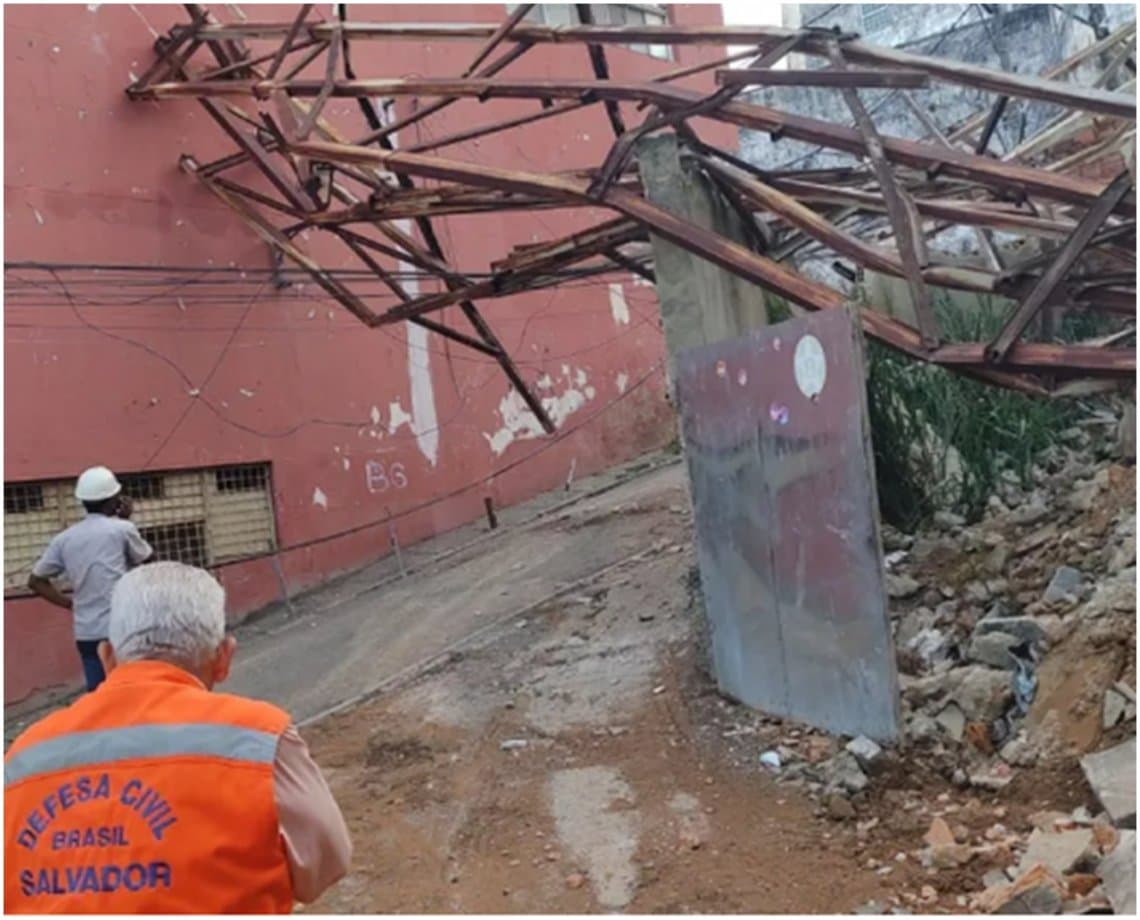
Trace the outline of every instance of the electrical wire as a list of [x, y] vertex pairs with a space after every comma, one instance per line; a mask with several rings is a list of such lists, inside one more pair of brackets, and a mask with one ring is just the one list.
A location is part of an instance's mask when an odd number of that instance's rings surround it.
[[539, 447], [507, 464], [454, 490], [402, 510], [395, 514], [376, 519], [345, 529], [278, 548], [272, 551], [214, 565], [214, 570], [252, 562], [265, 558], [274, 558], [284, 554], [326, 543], [388, 524], [464, 494], [487, 483], [544, 453], [582, 429], [623, 401], [647, 383], [658, 372], [662, 371], [662, 362], [657, 362], [641, 377], [628, 386], [626, 390], [575, 425], [564, 429], [542, 443]]

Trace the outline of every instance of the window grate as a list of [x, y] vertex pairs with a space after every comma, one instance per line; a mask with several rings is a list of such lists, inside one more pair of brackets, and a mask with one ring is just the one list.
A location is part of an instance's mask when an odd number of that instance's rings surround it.
[[209, 563], [209, 555], [207, 550], [206, 525], [204, 520], [139, 528], [140, 532], [145, 540], [149, 543], [154, 551], [154, 558], [158, 561], [175, 561], [198, 567], [206, 567]]
[[[598, 25], [648, 25], [652, 26], [667, 25], [669, 21], [665, 7], [652, 4], [614, 4], [590, 4], [591, 14]], [[575, 4], [535, 4], [526, 16], [526, 20], [550, 26], [580, 25], [582, 21]], [[665, 60], [671, 60], [673, 56], [672, 46], [635, 43], [625, 46], [631, 50]], [[518, 5], [506, 4], [507, 12], [513, 12]]]
[[17, 484], [6, 484], [4, 489], [5, 507], [5, 514], [25, 514], [44, 510], [44, 494], [42, 485], [34, 483], [21, 483]]
[[[133, 521], [161, 559], [173, 559], [204, 568], [268, 553], [276, 549], [276, 532], [269, 465], [254, 463], [195, 470], [152, 473], [127, 473], [119, 476], [125, 494], [133, 501]], [[22, 593], [34, 563], [57, 533], [84, 517], [84, 510], [74, 497], [75, 480], [5, 484], [4, 571], [5, 594]]]
[[890, 4], [864, 4], [861, 11], [863, 24], [862, 31], [865, 36], [871, 36], [879, 33], [891, 25], [893, 18]]
[[160, 499], [165, 498], [164, 487], [165, 481], [163, 476], [159, 474], [128, 474], [118, 478], [125, 496], [136, 501]]
[[216, 487], [219, 492], [235, 492], [264, 491], [267, 486], [267, 468], [263, 465], [240, 465], [220, 468], [214, 471]]

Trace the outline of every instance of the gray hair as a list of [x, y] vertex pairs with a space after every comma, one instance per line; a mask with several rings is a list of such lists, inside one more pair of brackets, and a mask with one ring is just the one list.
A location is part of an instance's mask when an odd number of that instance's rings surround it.
[[225, 591], [213, 576], [205, 570], [174, 562], [160, 562], [142, 566], [129, 572], [120, 579], [113, 590], [108, 638], [118, 661], [158, 660], [196, 668], [207, 662], [225, 638]]

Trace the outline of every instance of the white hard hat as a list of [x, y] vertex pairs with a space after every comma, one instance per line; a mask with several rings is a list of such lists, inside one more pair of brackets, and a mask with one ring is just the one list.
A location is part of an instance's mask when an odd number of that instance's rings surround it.
[[75, 493], [77, 499], [81, 502], [99, 502], [115, 497], [121, 490], [120, 484], [112, 471], [105, 467], [97, 466], [88, 469], [81, 474], [77, 482]]

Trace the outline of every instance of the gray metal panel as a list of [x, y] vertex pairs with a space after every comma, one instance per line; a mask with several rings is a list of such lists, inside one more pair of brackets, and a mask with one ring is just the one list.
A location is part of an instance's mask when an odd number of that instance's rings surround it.
[[681, 351], [677, 364], [677, 384], [693, 502], [702, 586], [711, 629], [713, 664], [722, 691], [746, 704], [835, 732], [891, 740], [898, 732], [898, 682], [887, 610], [872, 459], [866, 416], [861, 334], [846, 311], [829, 311], [758, 330], [743, 338]]

